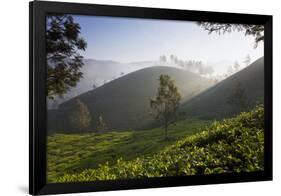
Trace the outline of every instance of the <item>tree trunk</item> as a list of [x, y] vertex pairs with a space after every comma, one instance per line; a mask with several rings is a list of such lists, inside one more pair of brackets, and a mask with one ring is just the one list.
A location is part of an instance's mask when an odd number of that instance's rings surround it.
[[167, 135], [168, 121], [168, 117], [166, 115], [166, 106], [165, 104], [165, 109], [164, 122], [165, 134], [165, 136], [164, 140], [167, 141], [168, 139]]
[[167, 133], [167, 123], [165, 123], [165, 141], [168, 140]]

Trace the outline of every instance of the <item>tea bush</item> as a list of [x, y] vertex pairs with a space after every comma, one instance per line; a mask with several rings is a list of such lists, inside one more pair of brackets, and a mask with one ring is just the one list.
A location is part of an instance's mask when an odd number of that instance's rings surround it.
[[237, 172], [243, 172], [260, 171], [264, 169], [264, 111], [263, 106], [257, 106], [253, 111], [241, 114], [234, 118], [224, 120], [220, 122], [215, 122], [207, 128], [201, 132], [187, 137], [174, 143], [174, 144], [166, 147], [161, 151], [150, 156], [142, 156], [130, 161], [123, 160], [122, 158], [118, 159], [115, 164], [111, 165], [107, 163], [98, 165], [100, 167], [93, 169], [87, 169], [79, 173], [67, 174], [57, 178], [57, 182], [69, 182], [86, 181], [107, 180], [151, 177], [174, 176], [210, 174]]

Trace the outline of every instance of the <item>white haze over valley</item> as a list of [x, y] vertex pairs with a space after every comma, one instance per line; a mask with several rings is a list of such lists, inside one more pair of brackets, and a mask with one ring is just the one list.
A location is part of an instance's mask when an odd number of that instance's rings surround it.
[[61, 103], [83, 93], [97, 88], [111, 81], [138, 70], [149, 67], [156, 66], [168, 66], [187, 70], [218, 82], [244, 68], [259, 58], [263, 56], [263, 43], [260, 43], [257, 48], [254, 47], [255, 43], [253, 36], [246, 36], [244, 31], [239, 32], [235, 31], [220, 35], [216, 33], [210, 34], [194, 22], [150, 19], [145, 19], [114, 17], [92, 16], [84, 16], [74, 15], [74, 20], [81, 26], [81, 36], [87, 41], [87, 47], [85, 51], [79, 51], [84, 58], [84, 65], [81, 69], [83, 76], [78, 84], [67, 93], [61, 97], [57, 97], [53, 100], [48, 100], [48, 109], [54, 109]]
[[[72, 88], [68, 93], [61, 97], [57, 96], [52, 100], [48, 100], [48, 109], [56, 109], [58, 105], [70, 99], [88, 91], [93, 90], [103, 85], [128, 74], [148, 67], [159, 66], [163, 66], [172, 67], [176, 68], [190, 71], [204, 77], [219, 81], [224, 79], [227, 75], [228, 76], [236, 72], [229, 73], [229, 67], [233, 67], [234, 63], [226, 60], [224, 60], [217, 62], [207, 62], [195, 61], [197, 62], [201, 62], [201, 65], [188, 66], [188, 62], [195, 60], [181, 60], [176, 57], [176, 61], [169, 55], [162, 55], [157, 60], [133, 62], [129, 63], [121, 63], [116, 61], [108, 60], [104, 60], [84, 59], [84, 65], [81, 69], [83, 76], [78, 83], [76, 87]], [[239, 70], [244, 68], [248, 65], [244, 62], [240, 62], [236, 61], [240, 64]], [[163, 56], [165, 56], [164, 61]], [[199, 70], [200, 66], [202, 68]], [[211, 71], [207, 71], [211, 69]]]

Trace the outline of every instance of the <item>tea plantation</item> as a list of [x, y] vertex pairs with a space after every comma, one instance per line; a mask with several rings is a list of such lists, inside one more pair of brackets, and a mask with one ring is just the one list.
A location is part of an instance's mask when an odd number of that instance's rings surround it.
[[173, 176], [193, 175], [202, 174], [212, 174], [234, 172], [244, 172], [259, 171], [263, 170], [264, 164], [264, 113], [263, 106], [258, 106], [253, 111], [241, 114], [234, 118], [224, 120], [220, 122], [216, 122], [205, 128], [201, 132], [185, 136], [184, 138], [164, 147], [157, 153], [139, 156], [131, 160], [125, 160], [120, 157], [113, 163], [106, 162], [93, 169], [86, 169], [81, 172], [65, 174], [54, 179], [55, 182], [71, 182], [84, 181], [107, 180], [119, 179]]

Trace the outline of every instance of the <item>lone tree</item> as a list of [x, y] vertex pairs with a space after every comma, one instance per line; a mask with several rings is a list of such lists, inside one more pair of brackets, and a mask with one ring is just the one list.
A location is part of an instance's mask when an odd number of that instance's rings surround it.
[[161, 63], [166, 63], [167, 61], [167, 59], [165, 55], [161, 55], [159, 58]]
[[243, 62], [245, 65], [246, 66], [250, 65], [251, 61], [251, 58], [249, 54], [245, 57], [245, 60]]
[[245, 91], [241, 85], [241, 84], [238, 80], [234, 91], [227, 99], [226, 102], [233, 107], [234, 111], [235, 112], [239, 112], [247, 110], [248, 106], [248, 102], [246, 96]]
[[232, 24], [226, 23], [208, 22], [198, 22], [197, 24], [200, 26], [210, 34], [214, 32], [220, 34], [218, 35], [222, 34], [229, 33], [233, 31], [237, 31], [239, 32], [244, 31], [246, 36], [249, 35], [253, 36], [255, 39], [255, 48], [257, 47], [259, 43], [264, 41], [264, 26], [262, 25], [242, 24]]
[[91, 121], [91, 116], [88, 107], [80, 100], [78, 98], [74, 104], [72, 111], [70, 113], [69, 117], [70, 125], [79, 132], [81, 132], [90, 125]]
[[106, 124], [101, 114], [98, 119], [98, 123], [97, 127], [98, 131], [104, 131], [108, 129]]
[[83, 65], [83, 56], [79, 55], [79, 51], [85, 51], [87, 44], [84, 39], [80, 36], [80, 32], [81, 28], [79, 24], [74, 22], [73, 16], [62, 14], [58, 14], [56, 15], [47, 15], [46, 40], [47, 71], [47, 97], [52, 100], [56, 95], [61, 96], [69, 91], [71, 87], [75, 87], [77, 83], [83, 75], [80, 69]]
[[235, 61], [233, 67], [234, 67], [234, 71], [237, 72], [238, 72], [240, 68], [240, 63], [239, 65], [238, 61]]
[[234, 72], [232, 65], [229, 65], [227, 69], [227, 71], [228, 75], [232, 75]]
[[150, 102], [150, 106], [153, 110], [155, 115], [155, 118], [160, 121], [160, 122], [163, 126], [165, 131], [165, 138], [163, 139], [167, 140], [168, 139], [167, 134], [167, 130], [169, 125], [174, 124], [177, 118], [177, 111], [180, 103], [181, 97], [180, 93], [179, 93], [178, 89], [169, 75], [165, 75], [161, 74], [159, 78], [159, 84], [158, 91], [156, 97], [151, 99]]

